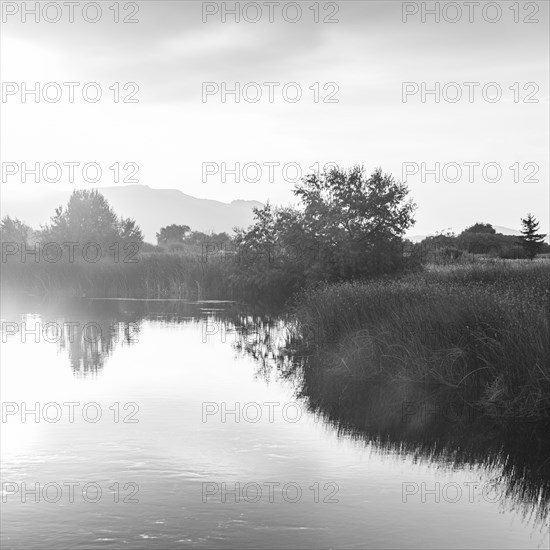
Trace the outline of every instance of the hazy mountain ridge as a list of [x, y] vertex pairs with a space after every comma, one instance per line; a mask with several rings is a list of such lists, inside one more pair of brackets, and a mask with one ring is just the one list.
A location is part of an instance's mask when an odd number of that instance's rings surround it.
[[[134, 218], [143, 231], [146, 242], [156, 242], [156, 234], [161, 227], [173, 224], [185, 224], [196, 230], [204, 232], [231, 232], [234, 227], [246, 227], [253, 222], [253, 208], [260, 208], [264, 205], [258, 201], [236, 200], [229, 203], [208, 199], [202, 199], [191, 196], [175, 189], [154, 189], [145, 185], [128, 185], [130, 186], [101, 187], [97, 190], [104, 195], [119, 216]], [[1, 206], [1, 216], [9, 215], [20, 219], [34, 228], [49, 222], [57, 207], [66, 205], [71, 191], [56, 191], [31, 197], [23, 196], [7, 200], [3, 198]]]

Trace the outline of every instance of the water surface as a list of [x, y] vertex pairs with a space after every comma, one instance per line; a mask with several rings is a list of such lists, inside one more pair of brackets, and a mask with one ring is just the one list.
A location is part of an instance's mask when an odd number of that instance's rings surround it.
[[[2, 480], [4, 489], [1, 520], [3, 549], [194, 548], [548, 548], [546, 437], [537, 441], [537, 428], [522, 426], [507, 428], [508, 438], [493, 427], [480, 426], [477, 418], [459, 422], [447, 415], [425, 413], [422, 405], [435, 399], [433, 393], [399, 386], [380, 388], [355, 384], [323, 388], [310, 377], [300, 377], [293, 361], [284, 355], [285, 323], [279, 318], [232, 303], [130, 302], [82, 301], [54, 305], [4, 300], [1, 381], [1, 400], [20, 410], [2, 418]], [[29, 489], [57, 483], [64, 490], [58, 502], [39, 501], [31, 492], [22, 503], [22, 483]], [[13, 322], [40, 329], [38, 335], [13, 333]], [[57, 420], [55, 404], [74, 402], [74, 419], [71, 423], [66, 405]], [[41, 412], [37, 422], [31, 413], [21, 422], [21, 407], [36, 408]], [[87, 502], [80, 488], [90, 482], [87, 500], [95, 500], [95, 486], [103, 491], [97, 502]], [[55, 334], [53, 327], [75, 322], [72, 333]], [[67, 483], [78, 483], [71, 503]], [[235, 494], [236, 483], [248, 492]], [[93, 423], [99, 406], [101, 417]], [[51, 486], [50, 500], [57, 496]]]

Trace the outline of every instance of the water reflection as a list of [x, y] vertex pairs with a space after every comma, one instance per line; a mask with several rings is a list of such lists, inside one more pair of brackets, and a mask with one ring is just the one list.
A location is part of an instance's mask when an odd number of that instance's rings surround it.
[[98, 375], [104, 367], [106, 361], [113, 353], [117, 345], [130, 345], [137, 342], [141, 323], [131, 322], [118, 322], [113, 319], [101, 319], [90, 323], [77, 323], [72, 331], [64, 331], [59, 345], [61, 351], [67, 351], [71, 368], [76, 376], [85, 377]]
[[[264, 377], [293, 380], [297, 398], [303, 399], [309, 411], [319, 415], [343, 437], [374, 445], [383, 453], [399, 453], [417, 462], [436, 463], [440, 468], [457, 469], [477, 465], [500, 472], [493, 482], [505, 488], [501, 505], [510, 510], [520, 508], [524, 518], [548, 530], [550, 518], [550, 423], [525, 421], [510, 419], [500, 423], [498, 415], [487, 416], [466, 393], [451, 389], [396, 380], [391, 383], [344, 379], [327, 371], [325, 361], [321, 367], [318, 355], [295, 351], [291, 320], [284, 322], [280, 319], [256, 320], [242, 331], [244, 343], [238, 340], [235, 347], [245, 353], [251, 353], [259, 362], [257, 374]], [[255, 325], [258, 335], [251, 343], [249, 335]], [[309, 343], [312, 350], [318, 342], [312, 333]]]
[[256, 363], [256, 376], [269, 382], [276, 381], [293, 385], [296, 396], [343, 438], [354, 439], [358, 444], [374, 446], [379, 453], [398, 454], [419, 463], [429, 463], [446, 470], [481, 467], [497, 473], [494, 480], [505, 488], [505, 498], [498, 502], [503, 510], [520, 510], [525, 521], [546, 529], [550, 508], [550, 426], [537, 423], [502, 423], [487, 418], [474, 406], [469, 404], [468, 396], [453, 391], [402, 382], [387, 384], [345, 380], [329, 373], [316, 364], [315, 355], [298, 354], [291, 346], [289, 320], [278, 313], [269, 313], [261, 306], [252, 307], [234, 303], [84, 300], [69, 303], [51, 302], [30, 305], [19, 300], [17, 305], [4, 301], [2, 314], [3, 320], [21, 319], [22, 312], [39, 314], [42, 321], [51, 320], [73, 327], [62, 332], [58, 345], [60, 353], [67, 353], [70, 366], [76, 377], [98, 377], [111, 357], [121, 347], [135, 345], [139, 342], [142, 326], [147, 320], [169, 325], [198, 324], [204, 344], [213, 339], [229, 343], [237, 353], [252, 358]]
[[364, 440], [373, 443], [383, 451], [394, 451], [410, 457], [415, 461], [435, 463], [444, 468], [462, 468], [469, 465], [482, 464], [501, 473], [494, 481], [505, 488], [505, 499], [501, 502], [511, 510], [520, 507], [524, 518], [533, 517], [537, 523], [547, 522], [550, 509], [550, 442], [548, 436], [550, 426], [523, 422], [500, 424], [484, 416], [455, 391], [401, 382], [389, 384], [356, 383], [350, 384], [327, 377], [309, 365], [303, 367], [301, 394], [307, 401], [310, 408], [319, 412], [343, 436]]
[[38, 302], [28, 297], [13, 298], [8, 295], [2, 299], [2, 338], [4, 342], [11, 338], [16, 338], [24, 342], [44, 342], [57, 344], [58, 352], [67, 354], [70, 366], [75, 376], [85, 378], [99, 375], [118, 346], [130, 345], [139, 342], [142, 319], [120, 302], [96, 302], [92, 300], [43, 300]]
[[[226, 331], [235, 333], [234, 348], [240, 352], [251, 356], [258, 362], [257, 375], [268, 380], [291, 381], [296, 389], [296, 397], [303, 400], [310, 411], [321, 416], [341, 436], [374, 446], [382, 453], [398, 453], [417, 462], [428, 462], [447, 469], [460, 469], [478, 465], [500, 473], [493, 479], [495, 486], [504, 487], [504, 498], [498, 500], [503, 509], [520, 510], [524, 519], [547, 529], [550, 522], [550, 424], [509, 419], [501, 423], [497, 415], [487, 416], [467, 394], [451, 389], [400, 381], [389, 383], [344, 379], [329, 372], [318, 363], [315, 355], [296, 351], [292, 334], [292, 320], [283, 316], [240, 313], [224, 321], [228, 324]], [[314, 349], [318, 343], [313, 330], [309, 337], [309, 348]]]

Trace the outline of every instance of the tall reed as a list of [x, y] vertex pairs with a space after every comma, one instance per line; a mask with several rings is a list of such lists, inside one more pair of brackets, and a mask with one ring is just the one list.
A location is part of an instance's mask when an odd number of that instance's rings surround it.
[[306, 339], [314, 335], [317, 360], [311, 363], [321, 367], [325, 374], [364, 380], [377, 378], [419, 381], [469, 389], [486, 411], [505, 417], [537, 418], [550, 416], [550, 262], [499, 261], [490, 263], [429, 268], [422, 272], [394, 279], [322, 285], [301, 293], [297, 298], [294, 310], [297, 320], [294, 336], [298, 346], [311, 345]]

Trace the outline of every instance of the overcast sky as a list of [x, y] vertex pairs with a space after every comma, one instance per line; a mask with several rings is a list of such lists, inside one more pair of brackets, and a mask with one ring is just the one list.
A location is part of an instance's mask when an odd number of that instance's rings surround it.
[[[422, 164], [432, 170], [436, 164], [458, 163], [463, 171], [460, 181], [444, 181], [457, 175], [451, 165], [438, 184], [429, 173], [423, 183], [420, 172], [406, 179], [418, 208], [413, 235], [449, 228], [459, 231], [476, 220], [519, 229], [519, 218], [530, 211], [541, 220], [541, 228], [548, 233], [549, 203], [549, 23], [548, 2], [518, 2], [519, 12], [512, 11], [513, 2], [499, 2], [484, 13], [476, 5], [472, 24], [465, 4], [459, 22], [446, 22], [456, 14], [450, 7], [437, 24], [431, 14], [423, 24], [420, 11], [403, 21], [403, 10], [415, 11], [415, 3], [362, 1], [319, 2], [320, 19], [339, 20], [334, 23], [314, 23], [314, 2], [301, 1], [302, 16], [295, 24], [285, 20], [281, 11], [286, 2], [273, 7], [273, 22], [269, 22], [269, 7], [261, 1], [262, 17], [258, 23], [222, 19], [222, 3], [139, 1], [134, 15], [131, 3], [120, 3], [120, 18], [131, 17], [138, 23], [113, 23], [112, 1], [102, 3], [102, 15], [96, 24], [84, 21], [81, 8], [76, 6], [72, 24], [66, 8], [57, 23], [35, 22], [31, 14], [24, 24], [20, 12], [10, 16], [14, 3], [4, 3], [1, 43], [1, 80], [5, 83], [79, 82], [74, 103], [68, 103], [68, 88], [62, 85], [63, 97], [57, 102], [22, 102], [20, 91], [1, 99], [1, 154], [3, 163], [98, 162], [104, 173], [97, 186], [113, 185], [113, 163], [137, 163], [139, 183], [155, 188], [175, 188], [194, 196], [221, 200], [250, 199], [285, 204], [294, 202], [291, 181], [296, 172], [289, 168], [286, 180], [280, 166], [273, 165], [274, 182], [270, 182], [267, 163], [297, 163], [305, 175], [315, 163], [364, 164], [369, 171], [378, 166], [403, 181], [403, 162]], [[11, 176], [2, 185], [3, 201], [15, 193], [35, 194], [53, 188], [91, 187], [76, 169], [76, 183], [69, 183], [67, 169], [58, 183], [22, 183], [19, 175]], [[228, 88], [256, 81], [264, 93], [256, 104], [229, 96], [224, 104], [219, 93], [202, 98], [203, 82], [226, 83]], [[233, 165], [237, 162], [264, 165], [261, 180], [236, 182], [232, 175], [212, 174], [203, 182], [204, 162]], [[412, 94], [403, 102], [403, 82], [443, 86], [450, 82], [461, 83], [462, 99], [455, 102]], [[104, 95], [96, 104], [82, 100], [82, 84], [98, 82]], [[294, 104], [282, 99], [282, 87], [291, 81], [299, 84], [304, 96]], [[124, 83], [137, 82], [136, 103], [114, 103], [112, 85], [119, 81], [121, 99], [134, 89]], [[485, 99], [481, 88], [492, 81], [502, 88], [502, 98], [494, 103]], [[502, 168], [501, 181], [486, 181], [481, 168], [492, 161]], [[472, 103], [463, 82], [477, 82]], [[465, 162], [479, 163], [472, 183]], [[319, 82], [321, 101], [316, 104], [311, 86]], [[265, 82], [277, 82], [272, 103]], [[296, 9], [286, 5], [286, 19], [296, 18]], [[203, 21], [203, 9], [220, 10]], [[455, 97], [456, 87], [446, 87], [448, 100]], [[494, 166], [486, 169], [487, 180], [495, 178]], [[244, 15], [250, 20], [256, 16], [254, 5]], [[496, 87], [488, 87], [485, 96], [494, 98]], [[496, 5], [501, 5], [500, 22], [488, 22], [498, 16]], [[253, 100], [256, 87], [248, 86], [249, 96]], [[323, 103], [329, 94], [338, 103]], [[256, 170], [249, 168], [248, 177], [254, 179]], [[520, 181], [514, 183], [514, 163]], [[56, 18], [53, 9], [46, 16]]]

